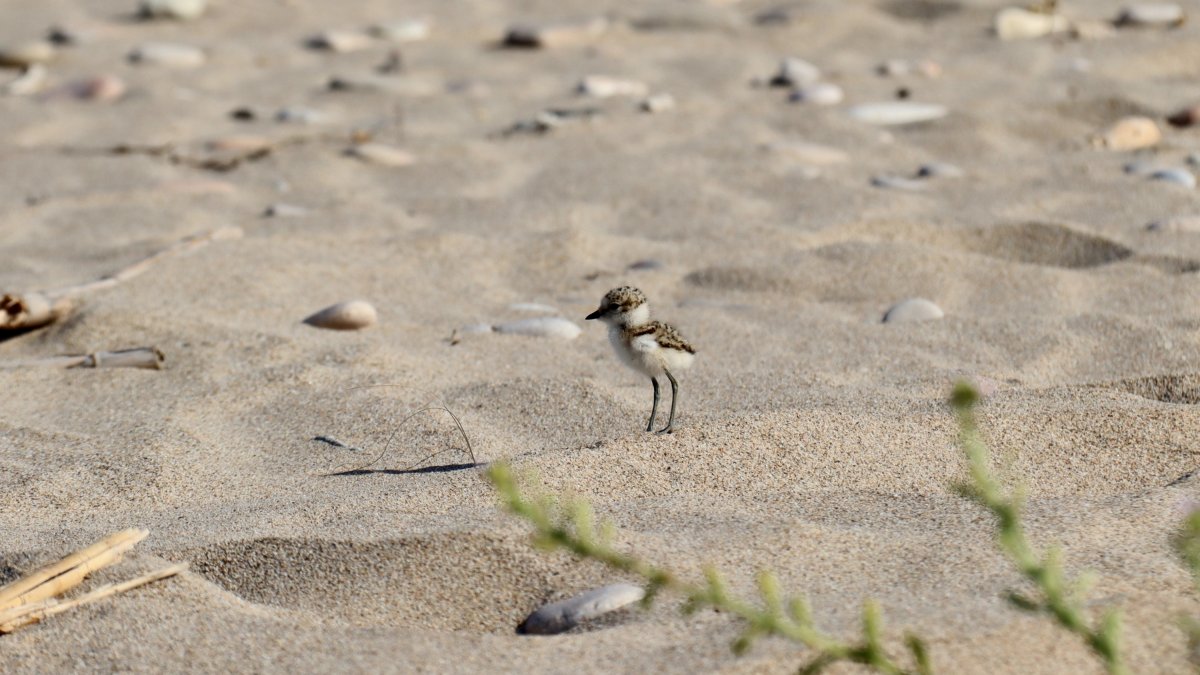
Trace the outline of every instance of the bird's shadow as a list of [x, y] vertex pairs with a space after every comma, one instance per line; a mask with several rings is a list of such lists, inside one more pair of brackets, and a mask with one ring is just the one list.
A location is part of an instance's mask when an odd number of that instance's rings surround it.
[[369, 475], [373, 474], [400, 475], [446, 473], [484, 466], [487, 463], [453, 463], [455, 464], [434, 465], [417, 468], [403, 469], [369, 469], [365, 468], [353, 469], [325, 474], [328, 477]]

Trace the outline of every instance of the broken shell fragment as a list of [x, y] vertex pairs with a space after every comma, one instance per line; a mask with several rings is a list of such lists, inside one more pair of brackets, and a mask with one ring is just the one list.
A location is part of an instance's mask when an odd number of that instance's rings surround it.
[[376, 323], [377, 319], [377, 313], [375, 309], [370, 303], [360, 300], [355, 300], [336, 304], [321, 310], [304, 319], [304, 323], [317, 327], [336, 330], [356, 330], [368, 327]]
[[1094, 145], [1116, 151], [1133, 150], [1155, 146], [1162, 140], [1162, 135], [1156, 123], [1148, 117], [1132, 116], [1120, 120], [1093, 138]]
[[518, 627], [518, 633], [540, 635], [550, 635], [564, 632], [584, 621], [627, 606], [643, 599], [645, 592], [641, 587], [626, 583], [618, 583], [591, 590], [571, 598], [542, 606], [527, 617]]
[[569, 320], [559, 317], [537, 317], [495, 325], [494, 330], [499, 333], [512, 334], [541, 337], [551, 337], [569, 340], [576, 338], [581, 332], [581, 328]]

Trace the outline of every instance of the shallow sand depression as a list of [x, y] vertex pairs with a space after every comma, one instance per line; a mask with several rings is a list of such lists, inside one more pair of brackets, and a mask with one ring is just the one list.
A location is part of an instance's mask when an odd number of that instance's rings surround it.
[[[1165, 120], [1199, 101], [1198, 26], [1110, 26], [1122, 2], [1060, 3], [1075, 32], [1011, 41], [988, 32], [1004, 3], [980, 0], [539, 2], [212, 1], [196, 20], [137, 20], [135, 0], [53, 0], [0, 7], [0, 49], [41, 39], [53, 25], [73, 39], [38, 70], [0, 69], [0, 293], [56, 289], [101, 279], [194, 236], [234, 227], [239, 233], [157, 261], [137, 276], [83, 294], [67, 318], [0, 342], [0, 583], [125, 527], [146, 527], [150, 538], [91, 584], [186, 560], [191, 571], [0, 637], [0, 672], [794, 672], [813, 652], [769, 638], [738, 658], [728, 649], [743, 624], [712, 609], [685, 618], [674, 596], [553, 636], [518, 635], [515, 628], [538, 606], [633, 577], [531, 547], [527, 525], [501, 511], [483, 467], [507, 459], [540, 490], [583, 497], [617, 526], [617, 546], [698, 580], [706, 563], [722, 568], [736, 593], [753, 597], [757, 570], [774, 569], [786, 590], [807, 595], [820, 628], [856, 640], [864, 600], [881, 604], [887, 645], [899, 657], [905, 631], [925, 637], [938, 673], [1103, 672], [1079, 638], [1007, 604], [1006, 591], [1030, 589], [994, 544], [992, 517], [952, 489], [967, 476], [947, 396], [954, 381], [969, 377], [989, 391], [978, 412], [1000, 475], [1027, 490], [1027, 529], [1038, 548], [1061, 545], [1068, 573], [1095, 572], [1086, 611], [1121, 610], [1126, 659], [1135, 673], [1188, 671], [1182, 616], [1200, 617], [1200, 598], [1170, 539], [1200, 494], [1196, 454], [1200, 437], [1200, 205], [1186, 180], [1200, 159], [1200, 132]], [[675, 434], [645, 434], [651, 386], [615, 359], [602, 326], [583, 320], [609, 288], [629, 284], [646, 291], [654, 317], [674, 324], [698, 349], [695, 366], [682, 375]], [[166, 357], [163, 370], [32, 365], [41, 358], [155, 346]], [[303, 320], [336, 303], [360, 300], [375, 308], [362, 330], [326, 330]], [[1132, 116], [1151, 118], [1162, 138], [1139, 149], [1115, 150], [1105, 130]], [[538, 47], [504, 48], [505, 29], [514, 24], [559, 24]], [[453, 421], [441, 410], [405, 417], [432, 401], [460, 418], [479, 466], [472, 466]], [[920, 103], [884, 111], [924, 121], [881, 125], [876, 103]], [[883, 323], [887, 310], [916, 297], [936, 305], [942, 317], [922, 305]], [[770, 86], [786, 56], [811, 63], [787, 69], [787, 86]]]

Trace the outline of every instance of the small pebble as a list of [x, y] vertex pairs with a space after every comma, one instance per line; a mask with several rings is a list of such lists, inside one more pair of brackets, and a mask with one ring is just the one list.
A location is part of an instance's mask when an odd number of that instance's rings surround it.
[[57, 50], [53, 43], [44, 40], [40, 40], [13, 45], [8, 47], [0, 47], [0, 67], [11, 68], [28, 68], [36, 64], [46, 63], [54, 59], [57, 55]]
[[1138, 116], [1130, 116], [1122, 119], [1093, 138], [1093, 144], [1105, 148], [1118, 151], [1132, 150], [1156, 146], [1162, 139], [1162, 135], [1156, 123], [1150, 118]]
[[946, 116], [949, 112], [945, 107], [940, 105], [903, 101], [887, 102], [864, 104], [850, 108], [848, 113], [852, 118], [865, 123], [887, 126], [914, 124], [936, 120]]
[[1123, 27], [1175, 27], [1183, 24], [1186, 19], [1185, 12], [1180, 5], [1172, 3], [1140, 3], [1122, 8], [1113, 24]]
[[173, 68], [194, 68], [203, 65], [206, 60], [205, 51], [193, 46], [174, 43], [153, 42], [137, 46], [129, 55], [129, 60], [134, 63], [155, 65]]
[[1168, 182], [1180, 185], [1193, 190], [1196, 186], [1196, 177], [1189, 171], [1182, 168], [1169, 168], [1156, 171], [1147, 176], [1151, 180]]
[[47, 75], [47, 69], [42, 64], [33, 64], [25, 69], [19, 76], [4, 85], [5, 93], [16, 96], [26, 96], [39, 92], [45, 84]]
[[843, 102], [844, 94], [842, 88], [835, 84], [822, 82], [799, 87], [793, 90], [789, 96], [789, 101], [804, 103], [810, 103], [818, 105], [835, 105]]
[[377, 322], [377, 313], [374, 307], [366, 301], [356, 300], [336, 304], [321, 310], [304, 319], [304, 323], [317, 327], [336, 330], [355, 330], [369, 327]]
[[1189, 127], [1195, 125], [1200, 119], [1200, 104], [1195, 104], [1179, 110], [1168, 117], [1167, 121], [1174, 126], [1179, 127]]
[[416, 159], [411, 153], [392, 146], [371, 142], [352, 146], [346, 150], [346, 154], [363, 160], [370, 163], [390, 167], [402, 167], [409, 166], [415, 163]]
[[661, 261], [654, 259], [643, 259], [630, 264], [627, 269], [631, 271], [645, 271], [662, 269], [666, 266]]
[[310, 48], [330, 51], [338, 53], [345, 53], [364, 50], [372, 46], [372, 39], [367, 35], [359, 32], [331, 30], [320, 33], [309, 38], [307, 44]]
[[207, 4], [206, 0], [142, 0], [139, 10], [139, 15], [144, 18], [167, 18], [187, 21], [196, 19], [204, 13]]
[[293, 217], [303, 217], [308, 214], [308, 210], [300, 206], [284, 203], [276, 203], [268, 206], [263, 213], [263, 217], [282, 217], [286, 218]]
[[1188, 165], [1193, 166], [1200, 166], [1200, 152], [1192, 152], [1187, 155], [1185, 160]]
[[932, 302], [923, 298], [911, 298], [900, 302], [888, 309], [883, 318], [883, 323], [924, 321], [941, 319], [945, 316], [943, 310]]
[[523, 634], [546, 635], [558, 634], [568, 630], [582, 622], [622, 608], [642, 600], [645, 594], [641, 587], [625, 583], [619, 583], [591, 590], [571, 598], [542, 606], [529, 615], [518, 627], [518, 632]]
[[896, 176], [886, 175], [876, 176], [871, 178], [871, 184], [876, 187], [891, 189], [896, 189], [910, 191], [921, 191], [926, 189], [927, 185], [924, 181]]
[[1145, 229], [1155, 232], [1190, 233], [1200, 233], [1200, 215], [1183, 215], [1149, 223]]
[[374, 37], [398, 44], [410, 43], [425, 40], [429, 35], [432, 26], [429, 21], [421, 19], [408, 19], [377, 24], [370, 27], [369, 31]]
[[918, 169], [916, 175], [921, 178], [955, 178], [964, 176], [964, 171], [955, 165], [943, 162], [931, 162], [921, 165]]
[[324, 115], [319, 111], [307, 108], [295, 107], [287, 107], [279, 110], [275, 115], [275, 121], [283, 123], [310, 124], [319, 122], [324, 119]]
[[609, 27], [609, 21], [601, 16], [581, 21], [547, 24], [515, 24], [509, 27], [503, 40], [503, 46], [519, 48], [537, 48], [548, 49], [589, 44], [597, 40]]
[[903, 77], [909, 75], [912, 71], [912, 63], [906, 60], [900, 59], [890, 59], [880, 64], [876, 69], [877, 74], [886, 77]]
[[573, 322], [561, 317], [535, 317], [501, 324], [494, 326], [494, 330], [499, 333], [523, 335], [541, 337], [551, 337], [569, 340], [576, 338], [581, 332], [581, 328]]
[[650, 96], [644, 99], [639, 103], [639, 107], [642, 111], [650, 113], [658, 113], [670, 110], [676, 106], [676, 102], [673, 96], [668, 93], [659, 93]]
[[995, 16], [993, 26], [995, 33], [999, 39], [1006, 41], [1010, 40], [1031, 39], [1066, 31], [1071, 27], [1066, 17], [1057, 15], [1031, 11], [1016, 7], [1009, 7], [999, 11]]
[[816, 66], [805, 60], [788, 56], [781, 63], [778, 71], [767, 83], [773, 87], [799, 87], [816, 84], [820, 81], [822, 76], [820, 71]]
[[648, 86], [644, 83], [633, 80], [616, 78], [602, 75], [592, 75], [584, 78], [576, 88], [580, 94], [597, 98], [607, 98], [617, 96], [625, 96], [634, 97], [645, 96], [648, 92]]

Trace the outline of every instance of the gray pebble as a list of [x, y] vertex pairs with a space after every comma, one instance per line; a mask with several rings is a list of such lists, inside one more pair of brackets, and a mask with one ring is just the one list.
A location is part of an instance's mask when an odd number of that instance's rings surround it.
[[835, 105], [843, 101], [844, 95], [842, 88], [835, 84], [824, 82], [818, 82], [813, 84], [801, 86], [793, 90], [789, 96], [789, 102], [810, 103], [820, 105]]
[[1169, 168], [1156, 171], [1148, 176], [1152, 180], [1174, 183], [1193, 190], [1196, 186], [1196, 177], [1189, 171], [1182, 168]]
[[884, 323], [925, 321], [942, 319], [944, 315], [943, 310], [931, 301], [923, 298], [911, 298], [902, 301], [888, 309], [882, 319]]
[[167, 18], [188, 21], [198, 18], [205, 12], [207, 0], [142, 0], [138, 14], [144, 18]]

